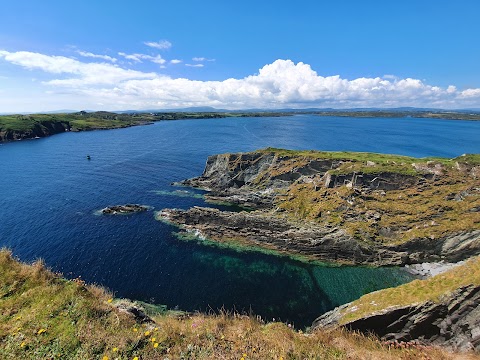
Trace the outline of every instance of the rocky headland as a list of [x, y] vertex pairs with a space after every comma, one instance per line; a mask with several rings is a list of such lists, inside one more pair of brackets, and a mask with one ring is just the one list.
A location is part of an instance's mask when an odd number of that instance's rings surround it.
[[380, 266], [407, 265], [410, 271], [422, 279], [401, 286], [372, 293], [321, 316], [312, 324], [312, 329], [343, 328], [374, 334], [396, 346], [400, 342], [405, 344], [442, 345], [452, 349], [480, 351], [480, 281], [480, 247], [480, 155], [463, 155], [453, 159], [419, 159], [392, 155], [279, 150], [271, 148], [250, 153], [211, 155], [201, 177], [185, 180], [180, 184], [208, 190], [207, 201], [236, 204], [255, 211], [228, 212], [210, 208], [196, 207], [187, 210], [165, 209], [157, 213], [157, 218], [178, 225], [181, 231], [195, 234], [198, 238], [238, 247], [256, 247], [306, 259], [347, 264]]
[[214, 155], [209, 157], [203, 174], [199, 177], [182, 181], [182, 185], [208, 190], [207, 201], [234, 204], [256, 210], [252, 212], [230, 212], [198, 207], [187, 210], [165, 209], [156, 216], [181, 226], [184, 231], [196, 232], [210, 239], [225, 243], [247, 244], [287, 253], [303, 255], [309, 259], [354, 264], [383, 265], [401, 265], [445, 260], [455, 262], [480, 254], [480, 155], [467, 155], [452, 159], [418, 159], [400, 156], [358, 153], [337, 153], [268, 149], [250, 153]]

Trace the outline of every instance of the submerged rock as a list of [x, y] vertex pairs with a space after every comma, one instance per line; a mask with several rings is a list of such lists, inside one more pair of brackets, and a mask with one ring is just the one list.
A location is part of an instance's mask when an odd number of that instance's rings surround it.
[[148, 206], [135, 204], [128, 204], [124, 205], [118, 205], [107, 207], [101, 210], [101, 213], [104, 214], [110, 215], [129, 214], [131, 213], [147, 211], [149, 208]]

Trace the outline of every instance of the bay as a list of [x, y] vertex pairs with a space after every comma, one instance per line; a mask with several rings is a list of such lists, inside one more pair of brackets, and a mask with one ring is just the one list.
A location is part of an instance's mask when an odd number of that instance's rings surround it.
[[404, 283], [411, 277], [397, 268], [325, 267], [302, 263], [288, 258], [249, 252], [237, 252], [180, 240], [172, 234], [176, 228], [154, 220], [154, 210], [134, 215], [112, 217], [96, 215], [96, 211], [109, 205], [135, 203], [152, 206], [156, 210], [173, 207], [186, 209], [194, 205], [206, 206], [198, 190], [181, 191], [171, 186], [172, 182], [199, 175], [203, 170], [207, 156], [218, 153], [248, 151], [268, 147], [338, 151], [363, 151], [400, 154], [419, 157], [430, 156], [456, 157], [462, 153], [480, 153], [480, 122], [405, 118], [384, 119], [372, 118], [319, 117], [307, 115], [277, 118], [239, 118], [169, 121], [124, 129], [61, 134], [36, 140], [0, 144], [0, 183], [2, 191], [0, 198], [0, 246], [9, 247], [23, 262], [43, 258], [48, 266], [70, 278], [81, 276], [85, 281], [102, 285], [112, 290], [116, 296], [141, 300], [189, 311], [215, 311], [221, 308], [243, 312], [252, 312], [265, 318], [291, 322], [298, 326], [308, 326], [314, 318], [327, 310], [356, 298], [367, 292]]

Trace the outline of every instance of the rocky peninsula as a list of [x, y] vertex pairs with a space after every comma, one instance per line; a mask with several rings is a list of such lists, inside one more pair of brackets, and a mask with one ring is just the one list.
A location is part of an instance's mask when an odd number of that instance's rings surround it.
[[281, 150], [272, 148], [248, 153], [212, 155], [208, 158], [204, 172], [200, 177], [184, 180], [180, 184], [209, 190], [206, 200], [244, 206], [255, 211], [231, 212], [197, 206], [188, 210], [164, 209], [157, 213], [157, 218], [178, 225], [182, 231], [195, 234], [198, 238], [237, 247], [255, 247], [306, 259], [344, 264], [381, 266], [408, 265], [410, 271], [425, 279], [368, 294], [321, 316], [312, 325], [312, 331], [343, 328], [376, 335], [391, 346], [406, 346], [443, 345], [455, 350], [480, 350], [480, 212], [480, 155], [463, 155], [453, 159], [432, 158], [420, 159], [392, 155]]
[[157, 214], [158, 218], [177, 224], [185, 231], [195, 232], [217, 242], [261, 247], [287, 254], [301, 255], [310, 260], [329, 261], [345, 264], [390, 265], [401, 265], [445, 260], [455, 262], [480, 254], [480, 155], [466, 155], [451, 159], [418, 159], [400, 156], [362, 153], [343, 153], [267, 149], [249, 153], [213, 155], [208, 158], [203, 174], [199, 177], [182, 181], [182, 185], [208, 190], [207, 201], [229, 203], [257, 210], [252, 212], [230, 212], [198, 207], [187, 210], [165, 209]]

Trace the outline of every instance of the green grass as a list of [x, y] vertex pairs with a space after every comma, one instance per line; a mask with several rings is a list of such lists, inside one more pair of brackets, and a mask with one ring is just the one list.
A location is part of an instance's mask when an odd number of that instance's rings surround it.
[[287, 116], [289, 114], [264, 112], [254, 113], [191, 112], [146, 113], [119, 114], [104, 111], [87, 113], [85, 112], [58, 114], [7, 115], [0, 116], [0, 141], [2, 133], [14, 132], [21, 133], [27, 133], [32, 131], [36, 126], [40, 126], [57, 123], [61, 123], [69, 125], [72, 131], [80, 131], [100, 129], [112, 129], [145, 124], [157, 121], [168, 120], [191, 119], [199, 119], [252, 116], [257, 117]]
[[81, 280], [69, 281], [51, 272], [40, 262], [30, 265], [23, 264], [14, 259], [9, 251], [0, 250], [0, 359], [136, 359], [243, 359], [416, 359], [420, 358], [453, 359], [453, 355], [439, 349], [425, 347], [406, 349], [392, 349], [374, 338], [348, 332], [344, 330], [320, 331], [307, 335], [293, 329], [282, 323], [264, 323], [258, 319], [244, 315], [223, 313], [219, 315], [195, 314], [170, 314], [150, 308], [154, 322], [148, 325], [136, 323], [132, 317], [118, 310], [116, 304], [124, 300], [111, 299], [112, 295], [102, 288], [87, 285]]
[[343, 316], [340, 322], [344, 324], [370, 314], [381, 311], [394, 306], [405, 306], [430, 301], [438, 302], [442, 296], [449, 295], [455, 290], [463, 286], [472, 285], [480, 286], [480, 257], [476, 257], [471, 259], [465, 264], [452, 269], [444, 273], [425, 280], [415, 280], [409, 283], [393, 288], [386, 289], [374, 292], [363, 296], [359, 299], [351, 303], [347, 308], [342, 311]]
[[[393, 178], [398, 175], [406, 180], [419, 181], [419, 185], [406, 185], [398, 190], [378, 191], [371, 191], [367, 194], [359, 194], [355, 189], [344, 186], [324, 188], [320, 177], [311, 182], [293, 182], [286, 191], [277, 194], [276, 204], [278, 208], [284, 210], [291, 220], [313, 221], [323, 225], [333, 225], [342, 227], [351, 235], [360, 240], [368, 242], [393, 245], [419, 238], [438, 239], [457, 232], [480, 229], [480, 214], [472, 210], [480, 206], [480, 191], [475, 190], [478, 186], [478, 179], [471, 174], [472, 169], [480, 163], [480, 154], [466, 154], [453, 159], [439, 158], [424, 158], [420, 159], [396, 155], [350, 152], [334, 152], [302, 151], [269, 148], [257, 151], [262, 154], [275, 154], [279, 159], [255, 179], [252, 186], [261, 189], [267, 186], [271, 178], [294, 171], [306, 165], [310, 160], [342, 160], [338, 167], [327, 171], [332, 175], [369, 174]], [[428, 180], [422, 178], [438, 165], [442, 173]], [[469, 194], [458, 201], [455, 197], [465, 192]], [[368, 216], [373, 213], [377, 214], [381, 217], [375, 220]]]

